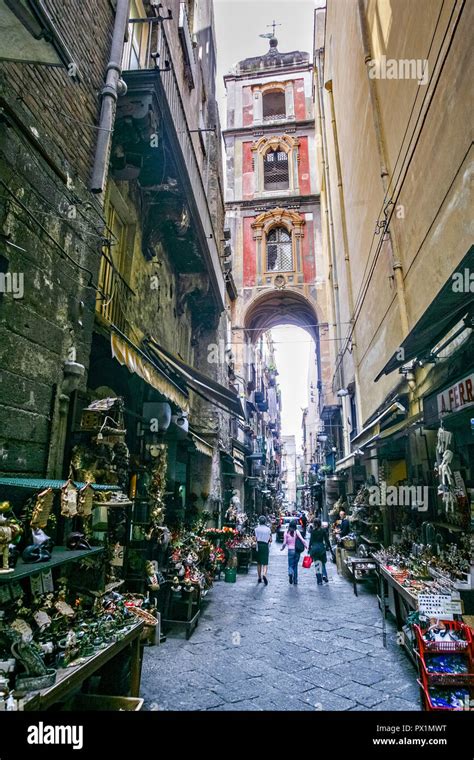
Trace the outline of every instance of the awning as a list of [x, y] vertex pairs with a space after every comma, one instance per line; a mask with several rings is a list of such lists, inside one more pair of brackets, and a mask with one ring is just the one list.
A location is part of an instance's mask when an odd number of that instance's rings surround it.
[[189, 388], [202, 397], [239, 417], [245, 420], [245, 416], [241, 401], [237, 393], [230, 390], [179, 359], [157, 344], [155, 340], [150, 337], [146, 342], [147, 349], [154, 356], [183, 378]]
[[189, 411], [189, 399], [180, 388], [145, 356], [138, 347], [133, 348], [113, 331], [111, 333], [111, 343], [112, 355], [121, 365], [125, 365], [131, 372], [136, 374], [157, 391], [178, 406], [184, 411]]
[[355, 465], [355, 455], [356, 454], [352, 453], [337, 461], [335, 468], [335, 472], [339, 472], [349, 468]]
[[382, 375], [390, 373], [415, 358], [427, 358], [431, 351], [454, 326], [465, 318], [472, 319], [474, 315], [474, 295], [471, 289], [470, 274], [474, 268], [474, 245], [469, 251], [419, 320], [397, 350], [375, 378], [376, 383]]
[[202, 454], [211, 458], [213, 457], [213, 447], [194, 433], [191, 430], [190, 435], [195, 446], [198, 452]]
[[393, 402], [366, 427], [351, 440], [351, 445], [360, 448], [361, 446], [365, 446], [374, 439], [378, 438], [381, 432], [381, 424], [383, 420], [394, 414], [407, 414], [406, 408], [399, 402]]

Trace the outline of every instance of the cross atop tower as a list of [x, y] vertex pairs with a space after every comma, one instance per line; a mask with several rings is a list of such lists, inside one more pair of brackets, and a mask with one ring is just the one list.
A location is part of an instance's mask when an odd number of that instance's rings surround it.
[[272, 36], [275, 37], [275, 28], [276, 26], [280, 26], [283, 24], [275, 22], [275, 20], [273, 20], [271, 24], [267, 25], [267, 27], [273, 26], [272, 27]]

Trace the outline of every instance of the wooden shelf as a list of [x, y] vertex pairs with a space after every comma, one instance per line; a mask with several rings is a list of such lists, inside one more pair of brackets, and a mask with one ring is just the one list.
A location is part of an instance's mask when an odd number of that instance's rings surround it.
[[447, 523], [441, 522], [433, 522], [432, 524], [439, 527], [447, 529], [454, 532], [469, 532], [465, 530], [465, 529], [458, 526]]
[[132, 505], [133, 501], [128, 500], [124, 500], [122, 501], [106, 501], [108, 502], [95, 501], [93, 502], [94, 506], [117, 507], [127, 507]]
[[139, 620], [125, 635], [120, 641], [112, 643], [85, 660], [79, 665], [58, 670], [55, 683], [47, 689], [29, 693], [25, 699], [25, 710], [43, 710], [60, 701], [79, 688], [84, 681], [129, 645], [134, 645], [134, 652], [132, 656], [132, 668], [130, 689], [132, 696], [138, 696], [139, 690], [141, 665], [140, 656], [139, 637], [144, 626], [143, 622]]
[[89, 550], [70, 550], [66, 547], [55, 547], [52, 552], [52, 559], [46, 562], [32, 563], [24, 563], [20, 557], [14, 571], [9, 573], [4, 574], [0, 573], [0, 583], [9, 583], [44, 572], [54, 567], [90, 556], [94, 556], [104, 551], [104, 547], [93, 547]]
[[381, 541], [379, 540], [375, 540], [367, 538], [369, 537], [363, 536], [361, 534], [360, 539], [370, 544], [377, 545], [381, 544]]
[[[0, 486], [20, 488], [27, 488], [31, 490], [43, 490], [50, 487], [54, 490], [60, 490], [66, 485], [67, 481], [61, 480], [30, 478], [14, 478], [2, 477], [0, 480]], [[93, 490], [100, 491], [121, 491], [120, 487], [116, 485], [110, 485], [89, 483]], [[80, 489], [88, 484], [82, 482], [72, 481], [77, 488]]]

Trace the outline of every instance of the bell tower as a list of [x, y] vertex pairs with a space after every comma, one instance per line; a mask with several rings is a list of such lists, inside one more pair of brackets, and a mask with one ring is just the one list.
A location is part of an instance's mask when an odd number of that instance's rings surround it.
[[315, 340], [318, 378], [323, 381], [329, 368], [328, 343], [323, 341], [327, 331], [327, 306], [321, 235], [320, 180], [317, 167], [314, 111], [312, 94], [313, 70], [308, 53], [297, 51], [280, 53], [274, 31], [269, 36], [269, 48], [264, 54], [242, 60], [224, 78], [227, 95], [227, 127], [224, 131], [226, 154], [226, 225], [230, 230], [232, 241], [232, 273], [236, 294], [232, 305], [233, 345], [239, 374], [245, 378], [248, 352], [243, 350], [254, 342], [263, 331], [279, 324], [293, 324], [308, 328]]

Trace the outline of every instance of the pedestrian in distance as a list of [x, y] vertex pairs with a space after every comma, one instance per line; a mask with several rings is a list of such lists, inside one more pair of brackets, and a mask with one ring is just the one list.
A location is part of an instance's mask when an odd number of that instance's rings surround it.
[[308, 521], [306, 513], [303, 511], [301, 515], [301, 519], [300, 520], [302, 527], [301, 533], [302, 533], [303, 538], [306, 538], [306, 533]]
[[263, 582], [267, 587], [268, 583], [267, 575], [269, 559], [269, 546], [272, 541], [272, 537], [271, 530], [266, 523], [266, 519], [264, 515], [261, 515], [259, 519], [259, 524], [255, 529], [255, 534], [257, 542], [257, 563], [258, 583]]
[[327, 549], [331, 550], [327, 529], [323, 528], [318, 517], [314, 520], [309, 542], [308, 552], [313, 560], [316, 571], [316, 579], [318, 585], [323, 585], [323, 582], [328, 583], [326, 564], [327, 558]]
[[301, 553], [309, 546], [297, 528], [297, 522], [295, 518], [289, 522], [288, 530], [286, 531], [281, 551], [286, 547], [288, 547], [288, 566], [289, 584], [298, 585], [298, 565]]

